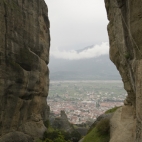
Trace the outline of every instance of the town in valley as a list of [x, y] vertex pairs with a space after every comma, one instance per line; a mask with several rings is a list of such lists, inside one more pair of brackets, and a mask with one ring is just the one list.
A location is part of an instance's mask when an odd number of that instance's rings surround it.
[[80, 124], [89, 121], [93, 122], [98, 116], [102, 114], [109, 109], [110, 109], [116, 106], [122, 106], [125, 99], [127, 95], [126, 91], [124, 90], [122, 81], [118, 80], [102, 80], [98, 81], [51, 81], [50, 84], [49, 90], [48, 101], [47, 102], [50, 107], [50, 112], [56, 116], [54, 117], [59, 117], [61, 112], [59, 111], [64, 110], [67, 115], [69, 121], [74, 124]]

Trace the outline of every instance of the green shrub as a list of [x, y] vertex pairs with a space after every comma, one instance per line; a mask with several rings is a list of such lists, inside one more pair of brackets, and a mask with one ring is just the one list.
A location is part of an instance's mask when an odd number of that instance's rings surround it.
[[55, 130], [52, 132], [45, 131], [44, 136], [43, 134], [43, 139], [50, 138], [48, 139], [55, 140], [53, 139], [57, 138], [61, 136], [61, 132], [57, 130]]
[[44, 124], [47, 129], [50, 125], [50, 124], [49, 120], [45, 120], [47, 121], [44, 121]]
[[97, 123], [96, 128], [99, 134], [102, 135], [106, 135], [110, 133], [110, 120], [106, 118], [104, 119], [101, 120], [101, 121]]
[[70, 133], [71, 132], [66, 132], [62, 130], [54, 129], [51, 127], [49, 121], [45, 121], [44, 124], [47, 128], [47, 129], [44, 133], [42, 141], [38, 141], [41, 142], [78, 142], [81, 138], [81, 136], [79, 132], [75, 130]]
[[75, 130], [71, 132], [70, 137], [71, 135], [71, 140], [74, 142], [78, 142], [81, 138], [81, 134], [77, 131]]
[[53, 141], [56, 142], [67, 142], [62, 138], [57, 138]]
[[47, 138], [43, 141], [46, 142], [54, 142], [50, 139]]
[[90, 131], [85, 137], [83, 141], [84, 142], [109, 142], [110, 138], [110, 120], [107, 118], [103, 118], [105, 119], [100, 120]]
[[64, 137], [64, 138], [66, 141], [71, 139], [71, 134], [68, 132], [66, 132], [62, 130], [61, 132]]
[[84, 139], [83, 142], [109, 142], [110, 136], [109, 138], [109, 134], [105, 135], [101, 135], [96, 128], [96, 126], [93, 130], [92, 128], [92, 132], [91, 130], [90, 133], [87, 134]]
[[126, 59], [132, 59], [132, 55], [131, 57], [130, 53], [125, 53], [124, 55]]
[[105, 114], [116, 112], [115, 111], [119, 108], [121, 107], [115, 107], [113, 108], [112, 108], [106, 111]]

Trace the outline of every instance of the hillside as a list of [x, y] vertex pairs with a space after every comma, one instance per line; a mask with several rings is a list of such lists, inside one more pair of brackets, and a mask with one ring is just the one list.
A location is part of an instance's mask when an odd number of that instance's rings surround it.
[[50, 60], [49, 68], [50, 72], [50, 80], [117, 80], [121, 79], [119, 74], [116, 68], [109, 58], [108, 55], [104, 55], [94, 58], [87, 59], [73, 60], [58, 59], [51, 57]]

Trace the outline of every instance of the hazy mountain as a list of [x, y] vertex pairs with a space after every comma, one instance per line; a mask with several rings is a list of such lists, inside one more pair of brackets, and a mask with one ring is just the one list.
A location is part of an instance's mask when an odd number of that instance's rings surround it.
[[[49, 68], [50, 70], [50, 80], [111, 80], [120, 79], [120, 76], [116, 68], [109, 58], [108, 55], [103, 55], [95, 58], [76, 60], [72, 60], [58, 59], [51, 57], [50, 60]], [[78, 52], [82, 52], [82, 51], [92, 47], [94, 46], [89, 46], [81, 50], [76, 51]]]
[[94, 47], [94, 45], [90, 45], [92, 46], [88, 46], [82, 49], [76, 50], [78, 53], [83, 52], [81, 51], [87, 50]]

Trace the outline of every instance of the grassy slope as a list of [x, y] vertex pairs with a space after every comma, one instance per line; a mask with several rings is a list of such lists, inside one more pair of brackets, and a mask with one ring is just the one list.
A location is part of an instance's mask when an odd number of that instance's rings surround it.
[[122, 106], [118, 107], [115, 107], [106, 111], [105, 114], [112, 113], [116, 111], [117, 109], [121, 107]]
[[109, 135], [100, 135], [99, 132], [98, 133], [96, 126], [91, 132], [86, 135], [83, 141], [84, 142], [109, 142], [109, 137], [110, 139]]
[[[100, 124], [96, 126], [96, 124], [94, 127], [84, 138], [83, 142], [109, 142], [110, 138], [110, 136], [109, 131], [105, 133], [101, 133], [102, 130], [103, 132], [103, 128], [106, 129], [107, 128], [108, 129], [107, 121], [103, 122], [102, 120], [99, 122]], [[111, 109], [110, 109], [105, 112], [105, 114], [112, 113], [113, 113], [120, 107], [115, 107]], [[100, 132], [99, 130], [100, 128], [98, 127], [102, 127], [101, 130]]]

